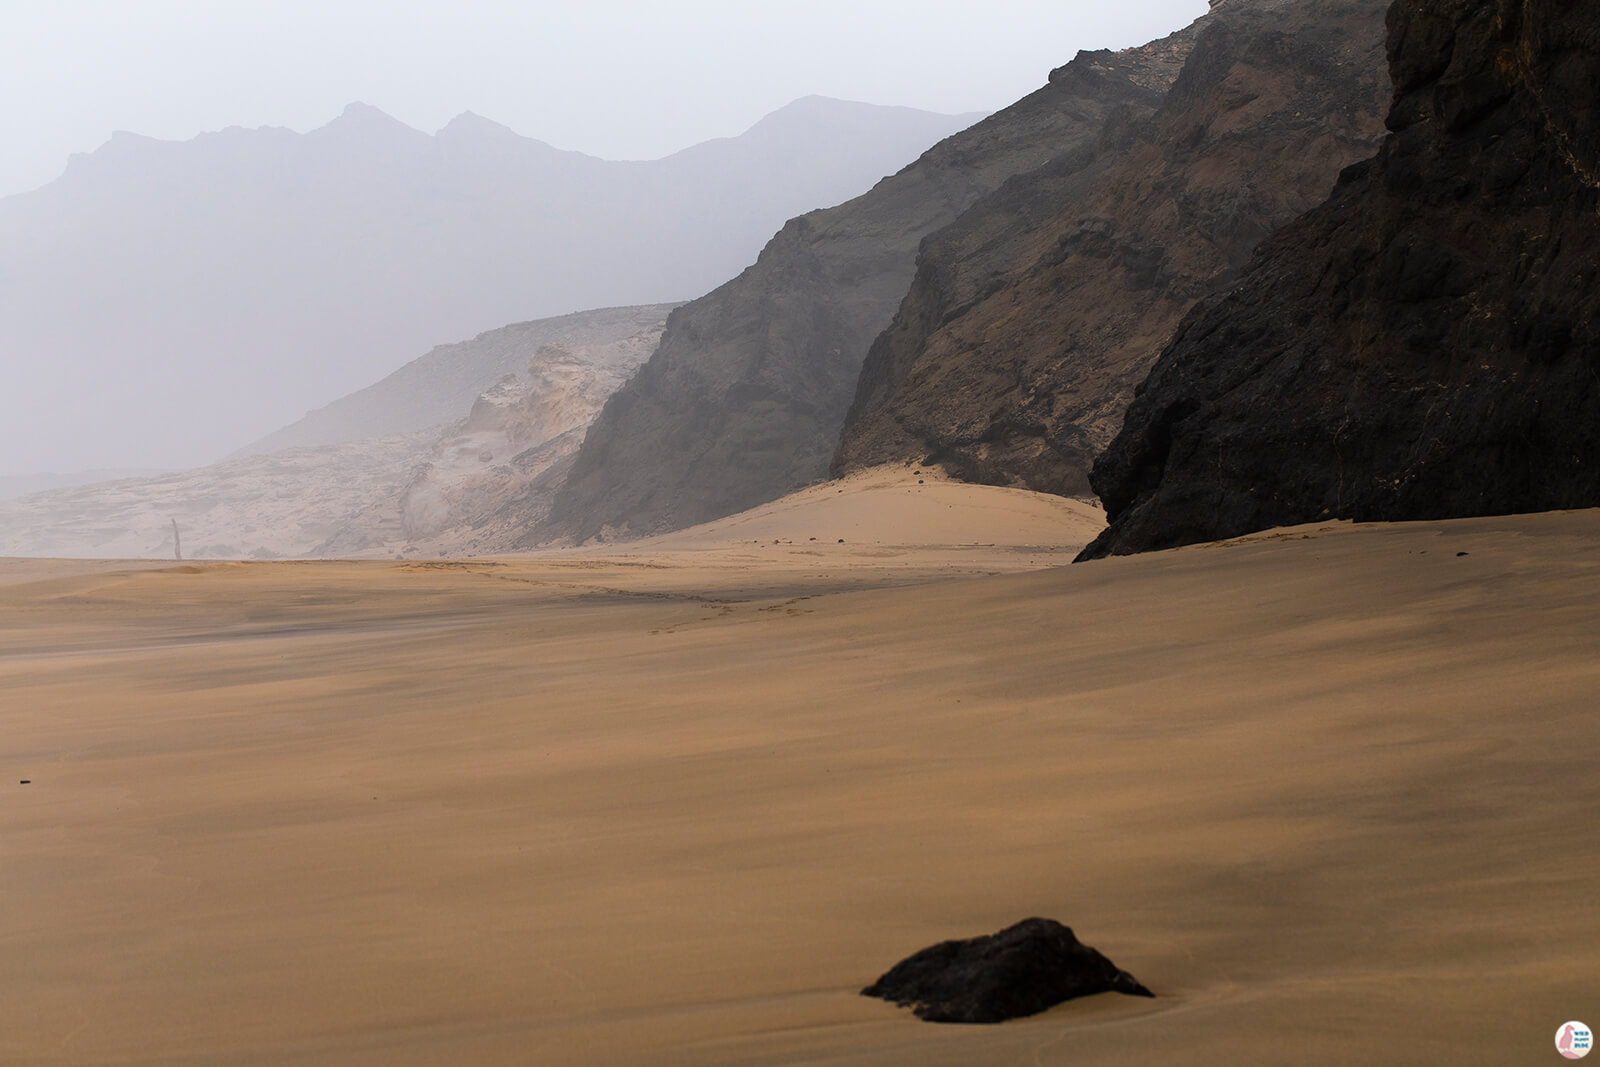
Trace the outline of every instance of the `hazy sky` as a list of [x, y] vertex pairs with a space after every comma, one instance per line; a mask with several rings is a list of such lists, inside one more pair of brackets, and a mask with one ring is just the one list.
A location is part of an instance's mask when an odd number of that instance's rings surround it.
[[1078, 49], [1135, 45], [1180, 27], [1207, 10], [1206, 0], [672, 0], [605, 0], [558, 4], [531, 0], [0, 0], [0, 196], [31, 189], [56, 177], [72, 152], [92, 151], [118, 129], [175, 140], [232, 125], [282, 125], [302, 132], [329, 122], [350, 101], [361, 100], [429, 133], [467, 109], [543, 141], [609, 158], [654, 158], [707, 138], [733, 135], [792, 99], [811, 94], [953, 112], [999, 109], [1042, 83], [1049, 69], [1067, 61]]

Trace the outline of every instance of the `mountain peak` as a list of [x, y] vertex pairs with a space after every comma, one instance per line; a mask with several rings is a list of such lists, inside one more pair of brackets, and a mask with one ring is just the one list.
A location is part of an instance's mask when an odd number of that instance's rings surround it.
[[323, 126], [311, 131], [311, 136], [331, 131], [346, 136], [354, 135], [365, 136], [402, 136], [425, 137], [426, 135], [371, 105], [357, 101], [347, 105], [339, 116]]
[[506, 126], [468, 110], [457, 115], [438, 131], [437, 137], [458, 137], [467, 136], [477, 139], [485, 139], [489, 138], [525, 140], [520, 134]]

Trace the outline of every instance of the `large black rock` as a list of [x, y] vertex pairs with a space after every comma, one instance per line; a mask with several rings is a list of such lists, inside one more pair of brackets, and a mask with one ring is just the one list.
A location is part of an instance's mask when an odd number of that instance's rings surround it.
[[992, 935], [941, 942], [904, 959], [861, 993], [913, 1007], [916, 1016], [931, 1022], [990, 1023], [1036, 1014], [1068, 999], [1109, 991], [1147, 997], [1155, 995], [1098, 951], [1078, 941], [1071, 929], [1051, 919], [1030, 918]]

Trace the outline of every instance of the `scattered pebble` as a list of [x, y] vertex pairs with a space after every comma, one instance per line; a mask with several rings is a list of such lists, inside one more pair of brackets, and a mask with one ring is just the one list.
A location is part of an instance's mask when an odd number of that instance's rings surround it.
[[31, 784], [31, 780], [24, 779], [19, 781], [22, 786], [23, 785]]
[[1463, 557], [1468, 555], [1468, 553], [1464, 551], [1458, 551], [1456, 554], [1458, 558]]

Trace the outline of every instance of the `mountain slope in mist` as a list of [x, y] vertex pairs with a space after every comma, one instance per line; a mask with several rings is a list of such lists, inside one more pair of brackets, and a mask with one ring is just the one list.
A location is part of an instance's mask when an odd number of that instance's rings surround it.
[[1082, 53], [1028, 97], [937, 145], [914, 163], [848, 203], [791, 219], [739, 277], [674, 312], [656, 356], [607, 405], [591, 429], [542, 532], [584, 538], [607, 531], [626, 536], [691, 525], [760, 504], [825, 476], [867, 347], [888, 323], [911, 281], [919, 242], [1008, 178], [1088, 146], [1113, 113], [1150, 114], [1177, 73], [1193, 37], [1187, 30], [1140, 48]]
[[507, 376], [525, 372], [530, 354], [547, 344], [581, 347], [620, 341], [664, 321], [675, 304], [658, 304], [591, 310], [505, 326], [457, 343], [440, 345], [373, 384], [338, 399], [241, 449], [237, 455], [263, 454], [290, 448], [329, 445], [417, 431], [448, 424], [464, 416], [479, 397]]
[[772, 114], [738, 137], [707, 142], [654, 162], [611, 162], [553, 148], [468, 113], [429, 136], [361, 104], [311, 133], [234, 127], [177, 144], [121, 133], [96, 152], [75, 157], [59, 179], [36, 191], [0, 200], [0, 350], [6, 377], [0, 398], [0, 474], [110, 466], [188, 466], [220, 455], [394, 369], [391, 354], [573, 309], [690, 298], [736, 274], [787, 216], [854, 196], [977, 116], [946, 116], [811, 97]]
[[[369, 425], [379, 428], [368, 437], [313, 441], [180, 472], [40, 492], [0, 503], [0, 556], [173, 557], [173, 521], [177, 522], [186, 558], [258, 558], [411, 554], [450, 555], [513, 549], [524, 533], [524, 517], [540, 515], [586, 428], [607, 398], [654, 350], [665, 324], [663, 307], [610, 309], [509, 326], [429, 353], [376, 386], [326, 410], [353, 416], [311, 424], [311, 430]], [[461, 383], [487, 379], [494, 384], [423, 426], [420, 421]]]

